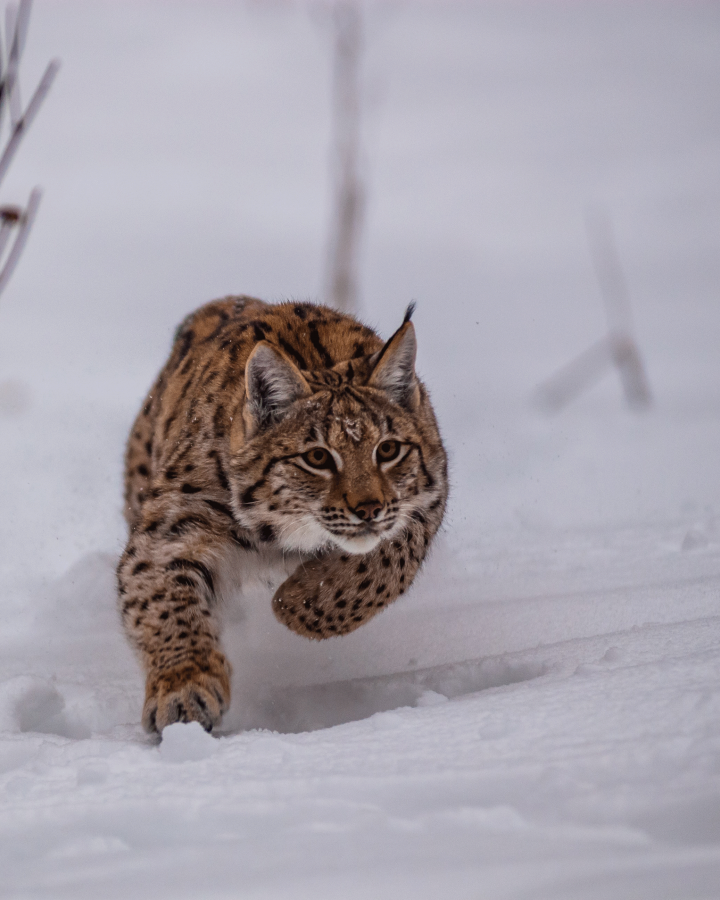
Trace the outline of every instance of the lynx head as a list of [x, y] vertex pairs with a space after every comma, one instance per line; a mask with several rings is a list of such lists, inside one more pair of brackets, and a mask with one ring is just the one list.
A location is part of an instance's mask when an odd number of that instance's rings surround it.
[[366, 554], [380, 542], [399, 535], [412, 517], [420, 518], [443, 503], [446, 472], [445, 455], [427, 394], [415, 373], [416, 340], [409, 309], [402, 326], [379, 351], [364, 358], [340, 361], [329, 369], [302, 372], [281, 349], [265, 341], [256, 344], [245, 369], [244, 442], [232, 458], [233, 506], [239, 523], [253, 532], [259, 541], [271, 542], [287, 550], [314, 552], [336, 547], [348, 553]]

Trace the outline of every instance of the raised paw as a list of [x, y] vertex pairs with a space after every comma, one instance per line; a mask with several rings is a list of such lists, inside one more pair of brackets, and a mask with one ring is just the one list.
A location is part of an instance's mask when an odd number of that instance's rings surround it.
[[142, 719], [143, 726], [147, 731], [160, 733], [168, 725], [178, 722], [198, 721], [208, 733], [218, 725], [229, 704], [230, 696], [230, 667], [225, 658], [218, 654], [211, 664], [188, 661], [171, 668], [150, 671], [146, 684], [146, 695]]
[[362, 557], [362, 576], [357, 574], [357, 562], [351, 566], [344, 562], [340, 554], [308, 560], [280, 586], [273, 597], [272, 608], [277, 619], [296, 634], [315, 640], [321, 640], [350, 633], [372, 618], [387, 604], [390, 591], [390, 577], [385, 573], [382, 588], [378, 590], [380, 582], [372, 556]]

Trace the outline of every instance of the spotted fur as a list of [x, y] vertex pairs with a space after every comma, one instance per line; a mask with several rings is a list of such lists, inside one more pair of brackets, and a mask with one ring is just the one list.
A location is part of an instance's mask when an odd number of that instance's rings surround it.
[[357, 321], [328, 308], [304, 303], [269, 305], [250, 297], [232, 297], [205, 305], [181, 324], [169, 359], [147, 397], [133, 427], [126, 452], [125, 508], [131, 534], [118, 567], [119, 598], [125, 630], [147, 670], [143, 723], [150, 732], [174, 722], [198, 720], [208, 731], [218, 724], [230, 700], [230, 667], [220, 648], [219, 579], [230, 555], [249, 566], [279, 559], [286, 568], [271, 603], [276, 617], [295, 633], [315, 640], [348, 634], [382, 610], [409, 587], [442, 520], [447, 494], [446, 458], [428, 395], [414, 373], [415, 341], [410, 308], [401, 327], [387, 343]]

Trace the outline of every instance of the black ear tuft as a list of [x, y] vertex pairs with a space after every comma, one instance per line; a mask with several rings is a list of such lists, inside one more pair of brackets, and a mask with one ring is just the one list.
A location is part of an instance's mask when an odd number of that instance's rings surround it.
[[408, 306], [406, 310], [405, 315], [403, 320], [403, 324], [404, 324], [410, 321], [415, 310], [417, 305], [415, 300], [412, 300]]
[[367, 385], [383, 390], [394, 403], [413, 409], [418, 401], [418, 390], [415, 372], [416, 343], [414, 327], [410, 321], [406, 321], [390, 339], [374, 359], [374, 368]]

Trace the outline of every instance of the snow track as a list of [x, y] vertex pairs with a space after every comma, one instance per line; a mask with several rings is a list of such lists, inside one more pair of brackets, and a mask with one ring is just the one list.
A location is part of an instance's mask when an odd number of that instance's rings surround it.
[[[315, 731], [296, 734], [251, 731], [210, 738], [196, 726], [174, 726], [172, 753], [142, 736], [137, 725], [118, 724], [85, 738], [62, 709], [78, 686], [26, 676], [3, 682], [3, 736], [0, 788], [4, 799], [0, 859], [6, 895], [23, 897], [230, 896], [280, 897], [295, 883], [292, 896], [392, 897], [400, 895], [476, 897], [478, 884], [497, 897], [610, 897], [614, 886], [636, 898], [709, 897], [720, 876], [718, 799], [707, 787], [716, 783], [720, 740], [720, 616], [672, 624], [648, 624], [612, 634], [566, 641], [485, 660], [297, 689], [285, 697], [285, 709], [271, 714]], [[98, 666], [92, 674], [98, 686], [83, 700], [84, 709], [100, 708], [107, 684]], [[331, 720], [369, 718], [327, 728]]]

